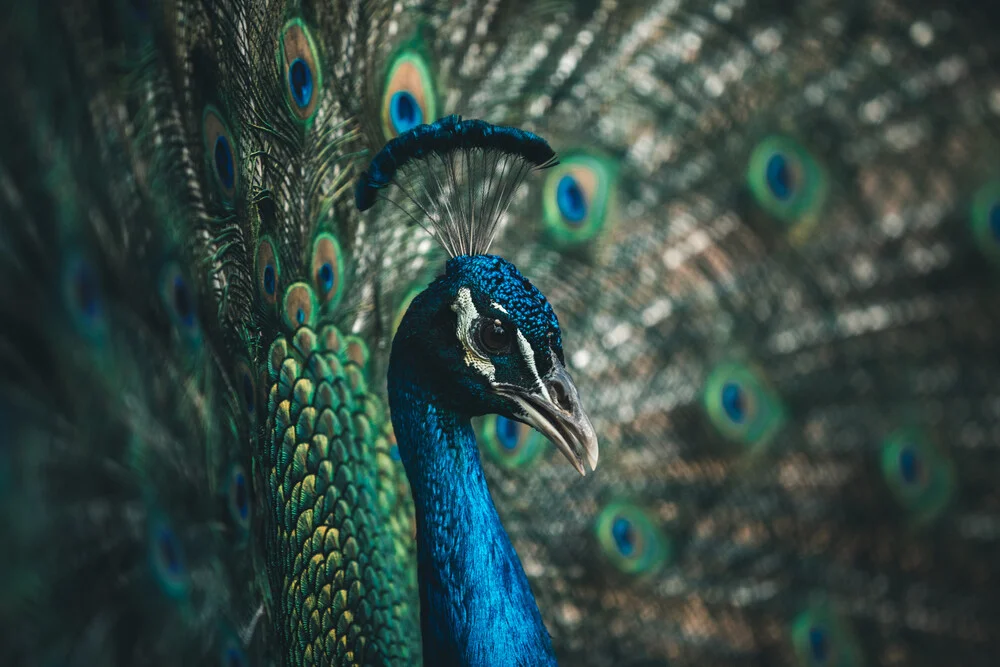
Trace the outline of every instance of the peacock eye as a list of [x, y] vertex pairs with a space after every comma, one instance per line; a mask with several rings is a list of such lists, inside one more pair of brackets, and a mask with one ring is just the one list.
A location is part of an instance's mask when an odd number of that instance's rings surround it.
[[490, 354], [500, 354], [509, 350], [512, 338], [511, 332], [499, 319], [483, 319], [479, 325], [479, 340], [483, 349]]

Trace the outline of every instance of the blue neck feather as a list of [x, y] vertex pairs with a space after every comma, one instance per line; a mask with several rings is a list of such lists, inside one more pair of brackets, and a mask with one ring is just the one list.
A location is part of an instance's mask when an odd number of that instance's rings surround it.
[[463, 666], [488, 667], [555, 665], [550, 638], [542, 620], [521, 564], [501, 524], [486, 483], [470, 418], [445, 407], [420, 379], [416, 365], [398, 361], [395, 345], [388, 383], [390, 409], [400, 455], [408, 475], [416, 507], [419, 582], [424, 665], [439, 667]]

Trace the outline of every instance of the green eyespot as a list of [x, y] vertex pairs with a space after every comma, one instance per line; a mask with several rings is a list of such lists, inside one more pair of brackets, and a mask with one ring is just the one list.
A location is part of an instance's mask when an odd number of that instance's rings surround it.
[[226, 480], [227, 498], [227, 504], [230, 516], [235, 525], [243, 531], [248, 531], [251, 519], [250, 481], [243, 467], [239, 465], [233, 465]]
[[258, 292], [264, 302], [273, 305], [277, 301], [280, 273], [280, 264], [272, 242], [269, 238], [264, 237], [258, 244], [256, 256], [256, 271]]
[[299, 19], [294, 19], [285, 25], [281, 37], [277, 56], [279, 64], [279, 70], [284, 73], [285, 81], [286, 99], [290, 109], [295, 116], [303, 121], [311, 119], [317, 109], [322, 90], [323, 79], [316, 46], [306, 25]]
[[255, 416], [258, 405], [256, 380], [249, 364], [245, 361], [241, 361], [236, 365], [235, 380], [235, 390], [239, 398], [239, 402], [246, 414], [252, 417]]
[[784, 408], [779, 398], [769, 387], [764, 379], [748, 367], [734, 363], [724, 363], [714, 368], [706, 380], [702, 397], [704, 407], [713, 426], [727, 439], [757, 448], [768, 443], [781, 428], [785, 419]]
[[393, 60], [388, 68], [382, 106], [382, 124], [386, 139], [390, 139], [418, 125], [432, 122], [437, 119], [437, 104], [433, 78], [425, 60], [416, 50], [408, 49], [400, 52]]
[[202, 123], [206, 163], [212, 179], [216, 184], [220, 193], [225, 201], [231, 202], [234, 198], [238, 182], [238, 159], [237, 148], [232, 134], [219, 111], [214, 106], [209, 106], [204, 110]]
[[790, 226], [815, 223], [825, 203], [828, 192], [828, 179], [820, 163], [802, 146], [791, 138], [780, 136], [771, 136], [760, 142], [751, 154], [746, 176], [750, 190], [758, 204], [768, 213]]
[[955, 472], [951, 462], [924, 433], [917, 429], [902, 429], [892, 434], [884, 441], [881, 456], [881, 465], [883, 476], [893, 496], [903, 509], [910, 513], [916, 523], [921, 524], [933, 521], [946, 509], [952, 497], [955, 485]]
[[147, 528], [147, 537], [149, 560], [154, 578], [168, 597], [179, 598], [186, 593], [189, 579], [182, 544], [170, 524], [162, 516], [154, 516], [149, 521]]
[[819, 607], [802, 613], [793, 620], [791, 632], [793, 647], [799, 663], [802, 667], [859, 667], [862, 663], [860, 647], [849, 625], [825, 607]]
[[993, 181], [981, 188], [973, 197], [970, 224], [975, 241], [981, 252], [994, 263], [1000, 265], [1000, 181]]
[[608, 159], [584, 153], [570, 153], [561, 158], [560, 164], [549, 170], [543, 187], [543, 216], [547, 234], [557, 246], [573, 246], [592, 240], [607, 226], [612, 212], [617, 184], [617, 166]]
[[544, 437], [529, 426], [499, 415], [487, 415], [478, 424], [479, 441], [490, 460], [508, 469], [523, 468], [535, 462], [544, 450], [545, 444]]
[[595, 523], [596, 536], [604, 554], [620, 571], [633, 575], [640, 575], [654, 572], [664, 565], [671, 557], [671, 543], [647, 512], [641, 508], [623, 501], [616, 501], [607, 505], [599, 514]]
[[93, 265], [83, 257], [75, 256], [63, 264], [62, 288], [64, 302], [78, 332], [93, 342], [101, 340], [106, 333], [106, 306], [99, 274]]
[[312, 263], [312, 274], [318, 298], [321, 303], [332, 309], [338, 305], [343, 295], [343, 259], [340, 246], [336, 238], [328, 233], [320, 233], [313, 244]]
[[315, 318], [317, 307], [316, 298], [310, 286], [300, 282], [290, 286], [285, 294], [282, 311], [284, 324], [289, 330], [294, 331], [303, 326], [313, 328], [315, 324]]
[[178, 333], [185, 339], [192, 342], [197, 342], [200, 338], [200, 331], [197, 314], [195, 294], [191, 283], [183, 274], [176, 263], [170, 263], [164, 270], [160, 280], [161, 296], [166, 309]]

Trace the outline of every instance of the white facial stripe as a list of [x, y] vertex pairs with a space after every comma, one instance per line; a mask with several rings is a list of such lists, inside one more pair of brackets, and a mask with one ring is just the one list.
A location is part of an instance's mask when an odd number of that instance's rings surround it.
[[456, 300], [452, 305], [452, 310], [457, 313], [457, 329], [456, 334], [465, 349], [465, 360], [466, 364], [473, 367], [489, 379], [491, 383], [495, 382], [495, 368], [489, 359], [480, 355], [470, 341], [469, 336], [473, 323], [480, 317], [471, 297], [471, 291], [467, 288], [460, 288]]
[[534, 361], [534, 353], [528, 341], [521, 331], [516, 330], [518, 344], [522, 355], [532, 374], [535, 380], [536, 386], [540, 388], [541, 392], [547, 401], [551, 402], [551, 398], [548, 393], [547, 389], [541, 379]]
[[492, 307], [496, 308], [496, 309], [505, 314], [509, 314], [508, 311], [499, 304], [495, 302], [491, 302]]

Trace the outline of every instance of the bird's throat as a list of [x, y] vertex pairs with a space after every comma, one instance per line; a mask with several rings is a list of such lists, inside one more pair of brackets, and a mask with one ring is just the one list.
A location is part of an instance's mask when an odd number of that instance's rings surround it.
[[439, 407], [441, 402], [424, 389], [410, 366], [390, 363], [388, 387], [390, 407], [395, 434], [411, 486], [416, 510], [422, 636], [425, 665], [554, 665], [551, 644], [521, 564], [501, 524], [487, 485], [469, 418]]

